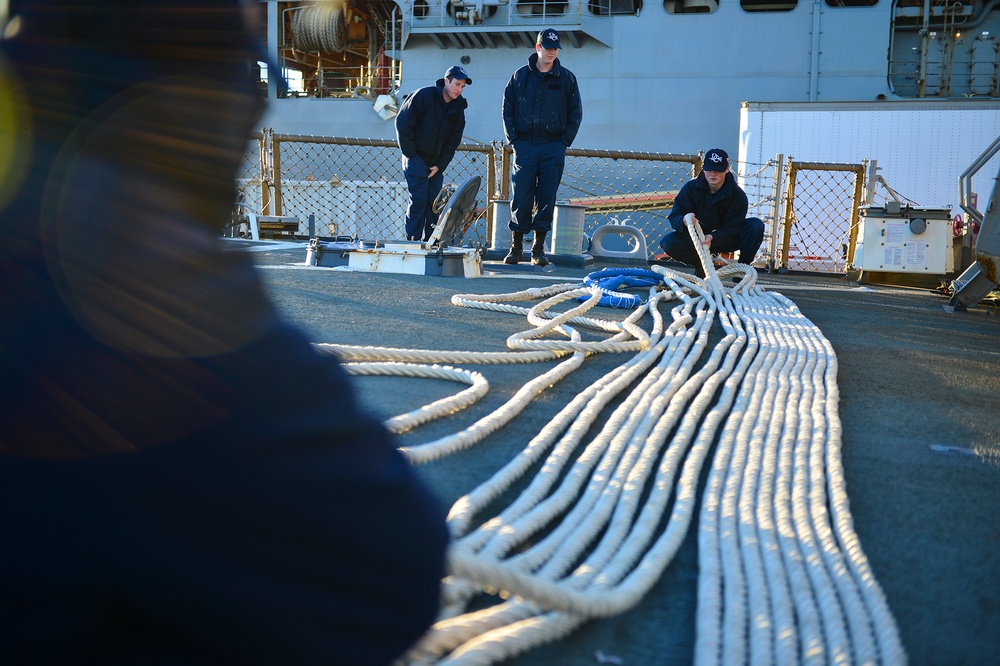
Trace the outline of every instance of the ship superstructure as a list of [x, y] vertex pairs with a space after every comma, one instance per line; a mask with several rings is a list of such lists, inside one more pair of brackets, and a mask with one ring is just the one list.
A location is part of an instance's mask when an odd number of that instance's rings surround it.
[[403, 95], [437, 80], [451, 64], [463, 64], [476, 82], [464, 92], [470, 103], [467, 141], [486, 143], [503, 139], [499, 100], [510, 74], [531, 55], [536, 33], [552, 26], [563, 35], [561, 61], [579, 77], [586, 113], [576, 145], [597, 148], [691, 153], [715, 145], [736, 146], [742, 102], [820, 102], [941, 99], [945, 100], [1000, 100], [1000, 12], [996, 4], [977, 0], [959, 2], [842, 0], [666, 0], [657, 3], [640, 0], [405, 0], [399, 3], [376, 0], [347, 0], [343, 2], [268, 2], [267, 43], [272, 55], [291, 76], [297, 90], [271, 104], [266, 124], [286, 133], [393, 139], [392, 116]]

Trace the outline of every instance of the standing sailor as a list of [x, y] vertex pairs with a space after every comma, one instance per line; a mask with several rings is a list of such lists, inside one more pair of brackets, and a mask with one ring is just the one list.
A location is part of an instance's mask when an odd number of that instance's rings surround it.
[[515, 71], [505, 89], [502, 109], [505, 137], [513, 149], [512, 190], [512, 218], [508, 226], [512, 232], [512, 246], [503, 262], [515, 265], [523, 259], [523, 236], [529, 232], [534, 232], [531, 254], [531, 265], [544, 266], [549, 263], [544, 253], [544, 241], [552, 226], [557, 191], [562, 177], [567, 149], [576, 137], [583, 115], [581, 98], [576, 77], [572, 72], [562, 66], [557, 56], [560, 48], [559, 33], [553, 29], [545, 29], [538, 34], [534, 53], [528, 58], [528, 64]]
[[466, 122], [464, 112], [468, 104], [462, 93], [466, 85], [471, 85], [471, 78], [462, 66], [452, 66], [435, 85], [419, 89], [405, 99], [395, 120], [397, 139], [403, 155], [402, 163], [410, 197], [405, 222], [407, 240], [428, 240], [437, 221], [437, 214], [433, 210], [433, 203], [443, 185], [443, 174], [461, 141]]

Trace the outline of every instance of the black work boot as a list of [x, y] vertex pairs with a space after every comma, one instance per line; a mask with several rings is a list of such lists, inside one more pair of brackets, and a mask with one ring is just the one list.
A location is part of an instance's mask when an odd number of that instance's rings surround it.
[[534, 233], [534, 237], [531, 250], [531, 265], [536, 266], [546, 266], [549, 262], [544, 253], [544, 242], [548, 231], [536, 231]]
[[523, 238], [524, 234], [522, 232], [512, 231], [512, 242], [510, 250], [504, 259], [504, 263], [513, 265], [518, 263], [523, 260]]

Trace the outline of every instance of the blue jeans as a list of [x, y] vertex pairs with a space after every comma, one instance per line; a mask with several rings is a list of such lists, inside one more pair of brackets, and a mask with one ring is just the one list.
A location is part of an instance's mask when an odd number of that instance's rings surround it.
[[[751, 264], [763, 240], [764, 232], [764, 224], [760, 219], [753, 217], [745, 220], [738, 237], [735, 242], [723, 245], [713, 241], [710, 251], [715, 254], [740, 251], [739, 263]], [[664, 236], [659, 243], [663, 251], [673, 259], [700, 268], [700, 264], [696, 249], [686, 229], [682, 232], [672, 231]]]
[[403, 156], [402, 161], [404, 174], [409, 192], [409, 202], [406, 213], [405, 226], [407, 240], [428, 240], [439, 216], [433, 212], [433, 202], [443, 186], [443, 173], [440, 171], [428, 179], [429, 167], [420, 155], [409, 158]]
[[511, 178], [512, 192], [511, 200], [512, 218], [508, 226], [513, 231], [523, 233], [538, 231], [547, 232], [551, 230], [555, 209], [556, 194], [563, 174], [566, 150], [566, 146], [560, 141], [556, 141], [538, 144], [523, 140], [516, 140], [514, 144], [513, 166]]

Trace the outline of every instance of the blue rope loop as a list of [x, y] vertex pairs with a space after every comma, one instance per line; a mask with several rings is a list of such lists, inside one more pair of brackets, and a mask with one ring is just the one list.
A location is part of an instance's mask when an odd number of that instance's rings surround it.
[[[633, 288], [649, 288], [663, 283], [661, 275], [647, 269], [637, 268], [606, 268], [586, 275], [583, 285], [598, 289], [603, 292], [598, 305], [610, 307], [633, 309], [644, 303], [644, 299], [637, 295], [625, 293], [619, 290]], [[577, 299], [582, 302], [589, 298], [584, 296]]]

